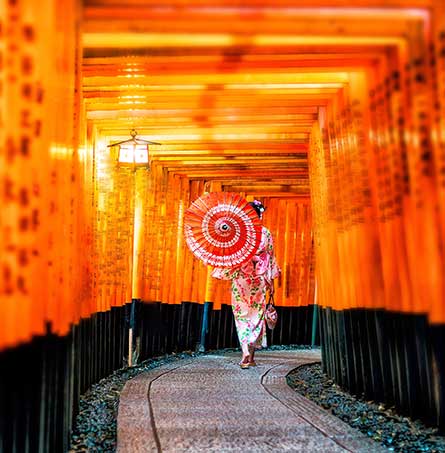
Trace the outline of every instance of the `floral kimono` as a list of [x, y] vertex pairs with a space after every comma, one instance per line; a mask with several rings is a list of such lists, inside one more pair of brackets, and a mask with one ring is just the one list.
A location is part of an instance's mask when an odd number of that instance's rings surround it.
[[232, 307], [238, 336], [243, 353], [247, 355], [250, 346], [256, 349], [267, 346], [266, 337], [266, 328], [264, 314], [266, 303], [266, 289], [272, 286], [272, 280], [279, 276], [280, 270], [275, 259], [272, 236], [269, 230], [263, 226], [261, 241], [257, 252], [251, 260], [240, 267], [235, 269], [223, 269], [217, 268], [212, 271], [212, 277], [232, 281]]

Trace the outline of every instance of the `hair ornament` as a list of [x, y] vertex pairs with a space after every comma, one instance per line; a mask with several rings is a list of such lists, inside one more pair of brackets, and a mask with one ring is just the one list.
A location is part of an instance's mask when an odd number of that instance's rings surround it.
[[253, 204], [257, 207], [260, 212], [263, 213], [265, 211], [265, 207], [263, 205], [261, 201], [255, 199], [254, 201], [253, 199]]

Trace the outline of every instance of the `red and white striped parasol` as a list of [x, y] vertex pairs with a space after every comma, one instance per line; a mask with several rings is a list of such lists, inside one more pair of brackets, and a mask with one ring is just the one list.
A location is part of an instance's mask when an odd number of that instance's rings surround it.
[[228, 192], [214, 192], [202, 196], [193, 202], [185, 213], [184, 222], [184, 230], [187, 245], [194, 255], [206, 264], [221, 268], [230, 268], [237, 267], [246, 262], [257, 252], [261, 239], [262, 223], [255, 211], [242, 196], [236, 193]]

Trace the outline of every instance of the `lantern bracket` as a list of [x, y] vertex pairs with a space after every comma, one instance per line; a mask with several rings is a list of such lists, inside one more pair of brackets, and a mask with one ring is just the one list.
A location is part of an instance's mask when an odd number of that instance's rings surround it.
[[130, 143], [142, 145], [146, 144], [161, 145], [161, 143], [145, 140], [139, 138], [135, 138], [137, 137], [137, 131], [133, 128], [130, 132], [130, 134], [132, 138], [119, 142], [108, 145], [107, 147], [111, 147], [118, 146], [125, 144], [130, 144]]

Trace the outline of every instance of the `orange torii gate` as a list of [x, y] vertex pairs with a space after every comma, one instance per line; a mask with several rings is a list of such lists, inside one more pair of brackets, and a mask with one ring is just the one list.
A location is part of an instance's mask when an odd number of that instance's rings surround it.
[[[272, 231], [283, 272], [276, 300], [281, 309], [301, 313], [312, 308], [316, 281], [326, 370], [340, 383], [357, 392], [392, 400], [407, 413], [417, 413], [444, 427], [444, 376], [443, 327], [445, 323], [443, 260], [445, 214], [444, 181], [445, 17], [441, 0], [357, 0], [353, 7], [344, 0], [291, 1], [251, 0], [244, 2], [205, 0], [167, 0], [161, 9], [156, 0], [120, 2], [116, 0], [57, 0], [1, 2], [0, 6], [1, 102], [0, 193], [0, 349], [13, 355], [43, 338], [61, 342], [64, 353], [57, 356], [41, 351], [47, 367], [62, 384], [79, 392], [120, 366], [126, 350], [125, 308], [133, 299], [144, 300], [143, 309], [174, 313], [184, 302], [196, 305], [194, 315], [198, 319], [203, 302], [213, 302], [214, 310], [228, 319], [229, 289], [222, 283], [209, 280], [209, 270], [188, 254], [182, 236], [182, 214], [191, 201], [207, 190], [234, 190], [249, 198], [258, 197], [269, 207], [264, 223]], [[137, 126], [140, 135], [163, 144], [150, 148], [151, 170], [119, 168], [106, 145], [127, 138], [130, 129]], [[76, 405], [74, 393], [64, 402], [71, 409]], [[111, 330], [116, 338], [111, 346], [106, 343]], [[94, 354], [100, 365], [87, 354], [90, 343]], [[35, 381], [48, 391], [40, 375]], [[80, 368], [70, 368], [75, 356]], [[136, 199], [141, 215], [135, 217]]]

